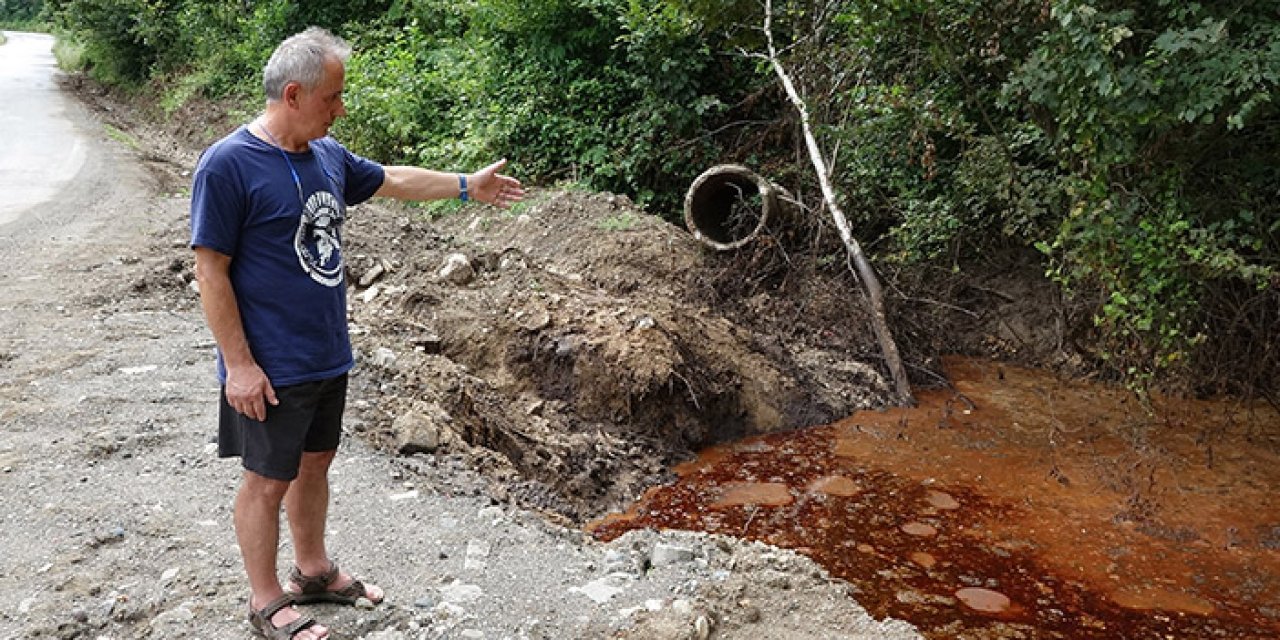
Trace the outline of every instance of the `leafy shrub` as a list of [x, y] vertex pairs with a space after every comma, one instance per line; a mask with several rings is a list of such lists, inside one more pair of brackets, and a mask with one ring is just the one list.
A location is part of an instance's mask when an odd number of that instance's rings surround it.
[[[1265, 298], [1276, 301], [1277, 260], [1280, 256], [1280, 208], [1271, 196], [1280, 176], [1273, 160], [1280, 133], [1273, 97], [1280, 80], [1280, 20], [1260, 6], [1190, 4], [1162, 0], [1140, 8], [1055, 2], [1051, 26], [1038, 37], [1036, 48], [1005, 86], [1007, 103], [1024, 105], [1050, 137], [1061, 167], [1069, 175], [1072, 204], [1051, 240], [1038, 245], [1053, 258], [1050, 273], [1069, 288], [1102, 293], [1096, 321], [1101, 330], [1103, 354], [1127, 375], [1147, 378], [1185, 362], [1216, 329], [1208, 320], [1224, 310], [1203, 307], [1210, 289], [1230, 280], [1252, 288]], [[1269, 339], [1263, 332], [1242, 345], [1245, 351]]]

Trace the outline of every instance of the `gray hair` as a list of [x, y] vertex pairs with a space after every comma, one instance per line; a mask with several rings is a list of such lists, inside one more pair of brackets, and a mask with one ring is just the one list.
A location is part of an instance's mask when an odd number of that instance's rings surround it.
[[351, 48], [343, 39], [322, 28], [313, 26], [284, 40], [275, 50], [263, 69], [263, 84], [265, 95], [269, 101], [282, 100], [285, 87], [291, 82], [297, 82], [307, 89], [315, 88], [322, 80], [326, 61], [333, 57], [344, 63], [350, 56]]

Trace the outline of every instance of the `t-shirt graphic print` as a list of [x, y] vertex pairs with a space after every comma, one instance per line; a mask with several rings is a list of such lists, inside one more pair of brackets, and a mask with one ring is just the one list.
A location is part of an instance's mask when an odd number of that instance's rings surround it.
[[320, 190], [312, 194], [308, 199], [303, 210], [294, 243], [294, 248], [302, 268], [315, 282], [328, 287], [336, 287], [342, 283], [345, 271], [341, 247], [341, 233], [345, 218], [345, 208], [330, 191]]

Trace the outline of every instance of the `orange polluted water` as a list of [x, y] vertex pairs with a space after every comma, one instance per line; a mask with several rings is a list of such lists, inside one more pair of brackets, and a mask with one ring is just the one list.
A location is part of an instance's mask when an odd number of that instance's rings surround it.
[[1280, 416], [1268, 405], [1156, 398], [1150, 413], [1128, 393], [1105, 386], [1061, 381], [1046, 373], [967, 359], [947, 361], [954, 389], [922, 392], [919, 408], [860, 413], [833, 425], [754, 438], [709, 449], [695, 462], [679, 466], [676, 484], [652, 490], [627, 514], [609, 516], [591, 529], [606, 540], [634, 528], [683, 528], [725, 534], [795, 548], [854, 585], [857, 599], [876, 615], [908, 619], [930, 638], [1280, 638], [1280, 509], [1273, 493], [1280, 484]]

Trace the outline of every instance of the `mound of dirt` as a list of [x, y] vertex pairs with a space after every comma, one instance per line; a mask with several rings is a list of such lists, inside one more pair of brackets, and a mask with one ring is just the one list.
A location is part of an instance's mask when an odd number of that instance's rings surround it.
[[[669, 479], [667, 469], [705, 445], [746, 435], [819, 424], [886, 402], [890, 392], [880, 374], [855, 356], [856, 339], [831, 335], [833, 313], [858, 321], [857, 300], [843, 298], [844, 285], [809, 276], [779, 283], [759, 283], [761, 262], [749, 254], [723, 255], [708, 251], [682, 229], [646, 213], [621, 196], [573, 191], [538, 191], [512, 212], [472, 205], [430, 222], [420, 210], [365, 207], [354, 215], [348, 235], [351, 319], [362, 372], [355, 380], [364, 387], [366, 435], [385, 449], [406, 453], [444, 451], [467, 454], [496, 480], [494, 489], [524, 505], [580, 521], [631, 502], [646, 486]], [[796, 295], [801, 282], [812, 296]]]

